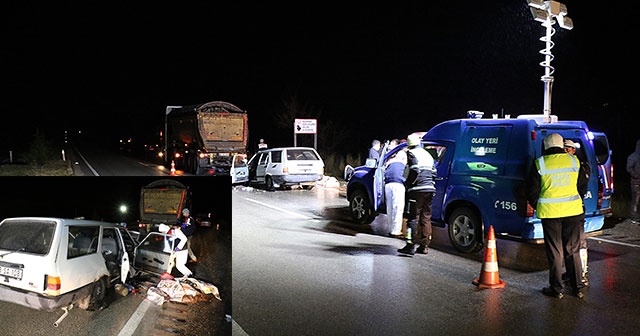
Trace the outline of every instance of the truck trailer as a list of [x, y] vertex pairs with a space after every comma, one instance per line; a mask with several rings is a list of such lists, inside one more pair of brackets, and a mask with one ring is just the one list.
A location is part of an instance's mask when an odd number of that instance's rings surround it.
[[185, 185], [177, 181], [169, 179], [161, 179], [150, 183], [141, 188], [140, 195], [140, 220], [138, 224], [139, 230], [141, 234], [145, 234], [157, 228], [161, 224], [166, 224], [171, 225], [179, 219], [182, 209], [191, 207], [191, 193]]
[[231, 175], [233, 184], [245, 182], [248, 177], [248, 170], [246, 166], [246, 154], [248, 134], [248, 117], [247, 112], [230, 103], [222, 101], [213, 101], [208, 103], [186, 106], [168, 106], [166, 110], [165, 125], [165, 141], [163, 153], [166, 165], [184, 172], [197, 175]]

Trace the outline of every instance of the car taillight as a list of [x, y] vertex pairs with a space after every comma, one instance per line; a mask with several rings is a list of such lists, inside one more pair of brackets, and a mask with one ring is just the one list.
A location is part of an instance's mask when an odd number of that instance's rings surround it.
[[287, 174], [288, 172], [288, 168], [287, 166], [283, 166], [282, 172], [283, 174]]
[[533, 217], [535, 209], [534, 211], [534, 208], [529, 204], [531, 203], [527, 202], [526, 215], [528, 217]]
[[609, 188], [612, 190], [614, 190], [614, 166], [612, 163], [610, 166], [610, 179]]
[[598, 187], [597, 205], [597, 209], [601, 209], [604, 195], [604, 184], [600, 181], [599, 180]]
[[46, 281], [46, 290], [47, 294], [52, 296], [56, 296], [60, 295], [60, 277], [58, 276], [45, 275]]

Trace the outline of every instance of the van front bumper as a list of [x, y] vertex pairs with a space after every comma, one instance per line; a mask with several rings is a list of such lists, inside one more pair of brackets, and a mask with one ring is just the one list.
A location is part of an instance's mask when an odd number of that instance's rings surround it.
[[0, 285], [0, 301], [9, 302], [37, 310], [52, 311], [56, 310], [58, 308], [65, 307], [89, 295], [91, 290], [91, 285], [85, 286], [77, 290], [54, 297], [46, 296], [36, 293], [13, 288], [2, 285]]

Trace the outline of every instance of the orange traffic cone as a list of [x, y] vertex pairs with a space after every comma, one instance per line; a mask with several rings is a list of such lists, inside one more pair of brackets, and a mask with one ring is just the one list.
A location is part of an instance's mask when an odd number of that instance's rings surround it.
[[490, 226], [484, 256], [484, 260], [481, 272], [479, 277], [473, 280], [473, 284], [483, 289], [490, 288], [504, 288], [506, 284], [505, 282], [499, 279], [498, 263], [497, 259], [495, 234], [493, 226]]
[[170, 176], [176, 176], [176, 172], [174, 159], [173, 161], [172, 159], [171, 165]]

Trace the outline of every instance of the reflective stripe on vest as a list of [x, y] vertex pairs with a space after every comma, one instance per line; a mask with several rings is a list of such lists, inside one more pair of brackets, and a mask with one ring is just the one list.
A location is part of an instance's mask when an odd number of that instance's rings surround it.
[[408, 168], [417, 168], [421, 170], [427, 169], [432, 170], [434, 167], [434, 161], [432, 156], [424, 149], [420, 147], [416, 147], [409, 150], [414, 156], [416, 158], [417, 164], [412, 165]]
[[583, 213], [582, 200], [577, 190], [577, 183], [579, 171], [579, 163], [573, 155], [563, 154], [553, 154], [540, 157], [536, 160], [536, 165], [541, 178], [541, 192], [536, 211], [538, 218], [557, 218], [577, 215]]

